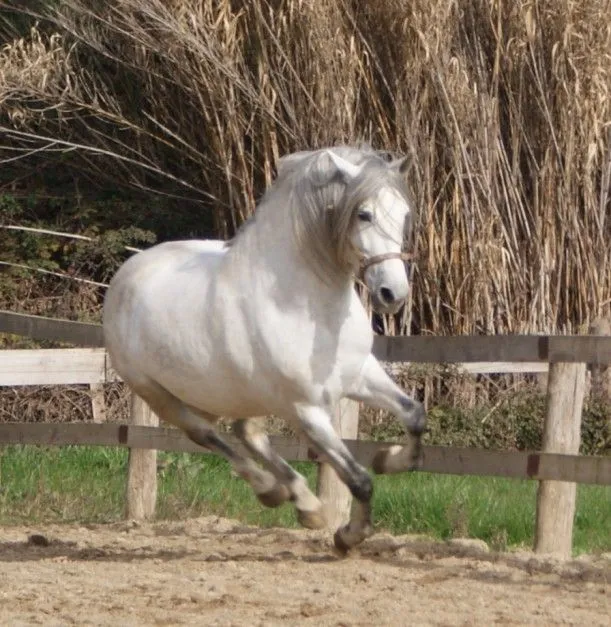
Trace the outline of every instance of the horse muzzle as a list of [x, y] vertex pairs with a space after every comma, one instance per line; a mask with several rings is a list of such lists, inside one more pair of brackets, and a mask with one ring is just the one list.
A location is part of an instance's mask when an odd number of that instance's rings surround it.
[[409, 292], [409, 285], [404, 268], [401, 273], [401, 280], [396, 276], [389, 275], [378, 268], [374, 268], [374, 276], [370, 276], [369, 283], [365, 278], [365, 272], [371, 267], [387, 261], [396, 259], [406, 262], [413, 258], [412, 253], [396, 252], [377, 255], [362, 259], [360, 265], [360, 277], [367, 286], [371, 294], [372, 306], [377, 313], [384, 314], [395, 314], [404, 303]]
[[375, 311], [380, 314], [393, 314], [397, 312], [405, 302], [406, 296], [396, 297], [394, 292], [391, 288], [383, 286], [371, 294], [372, 305]]

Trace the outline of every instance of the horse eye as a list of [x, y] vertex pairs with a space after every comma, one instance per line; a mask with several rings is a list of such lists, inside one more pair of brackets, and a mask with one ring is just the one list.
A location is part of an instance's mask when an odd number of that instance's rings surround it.
[[359, 220], [365, 222], [372, 222], [373, 218], [373, 214], [369, 211], [364, 210], [360, 210], [357, 215]]

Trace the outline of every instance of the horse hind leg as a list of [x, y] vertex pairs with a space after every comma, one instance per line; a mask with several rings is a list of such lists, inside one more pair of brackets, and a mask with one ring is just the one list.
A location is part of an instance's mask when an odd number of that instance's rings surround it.
[[216, 421], [216, 417], [188, 406], [153, 380], [141, 381], [136, 384], [129, 382], [132, 389], [148, 403], [151, 408], [161, 419], [178, 427], [195, 443], [211, 451], [219, 454], [229, 461], [236, 473], [249, 483], [257, 496], [266, 494], [275, 488], [277, 482], [275, 476], [261, 468], [251, 459], [242, 455], [232, 447], [214, 431], [210, 424]]
[[[195, 442], [207, 448], [213, 448], [231, 462], [234, 469], [239, 475], [250, 483], [257, 498], [264, 506], [274, 508], [289, 500], [290, 494], [287, 488], [271, 473], [261, 468], [251, 459], [240, 454], [232, 448], [219, 436], [215, 432], [211, 434], [198, 432], [191, 430], [186, 432], [189, 438]], [[188, 408], [191, 412], [207, 421], [216, 419], [216, 417], [190, 406]], [[212, 435], [213, 441], [209, 441]]]
[[289, 499], [295, 503], [299, 523], [306, 528], [315, 529], [324, 527], [326, 522], [322, 513], [322, 505], [320, 501], [310, 490], [304, 477], [296, 471], [273, 449], [266, 433], [259, 425], [259, 419], [251, 418], [235, 421], [234, 426], [235, 433], [250, 453], [262, 463], [264, 467], [272, 473], [278, 481], [277, 488], [274, 492], [273, 496], [283, 501]]

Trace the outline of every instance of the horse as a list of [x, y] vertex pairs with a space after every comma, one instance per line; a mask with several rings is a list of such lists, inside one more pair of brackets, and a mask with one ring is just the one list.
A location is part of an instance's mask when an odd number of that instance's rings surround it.
[[[248, 481], [262, 505], [273, 507], [292, 500], [300, 523], [307, 528], [322, 528], [325, 524], [321, 501], [309, 490], [306, 479], [274, 451], [256, 416], [280, 415], [304, 434], [320, 458], [330, 463], [355, 498], [349, 522], [336, 530], [333, 543], [344, 553], [373, 534], [371, 507], [373, 484], [367, 469], [358, 463], [333, 428], [331, 417], [341, 398], [349, 398], [392, 413], [406, 426], [407, 444], [379, 451], [372, 463], [374, 472], [417, 469], [422, 462], [420, 440], [426, 424], [425, 408], [395, 384], [372, 353], [373, 335], [369, 318], [354, 285], [357, 276], [369, 289], [373, 308], [379, 313], [396, 313], [410, 292], [403, 242], [413, 223], [413, 205], [406, 182], [406, 159], [391, 158], [369, 147], [338, 146], [289, 154], [279, 160], [276, 177], [259, 202], [253, 215], [230, 241], [204, 240], [175, 241], [158, 244], [127, 259], [112, 279], [103, 305], [104, 340], [114, 368], [134, 392], [143, 398], [160, 418], [180, 428], [192, 441], [227, 458], [236, 474]], [[219, 415], [230, 419], [238, 442], [230, 445], [214, 428]]]

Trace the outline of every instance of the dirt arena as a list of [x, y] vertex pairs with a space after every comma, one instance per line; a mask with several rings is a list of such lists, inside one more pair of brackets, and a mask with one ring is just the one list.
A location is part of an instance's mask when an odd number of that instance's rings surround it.
[[492, 554], [481, 541], [432, 542], [412, 536], [394, 537], [380, 533], [344, 559], [333, 553], [330, 533], [245, 527], [234, 521], [210, 517], [176, 523], [92, 525], [84, 526], [4, 527], [0, 544], [0, 624], [15, 627], [25, 625], [282, 625], [348, 626], [367, 625], [566, 625], [609, 626], [611, 613], [611, 555], [583, 558], [564, 563], [536, 557], [529, 553]]

